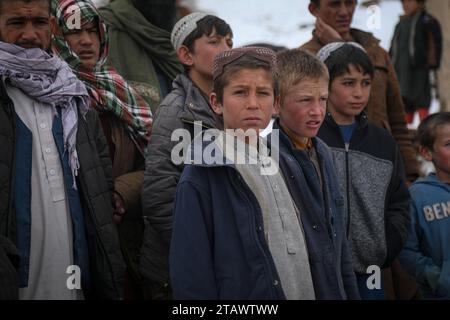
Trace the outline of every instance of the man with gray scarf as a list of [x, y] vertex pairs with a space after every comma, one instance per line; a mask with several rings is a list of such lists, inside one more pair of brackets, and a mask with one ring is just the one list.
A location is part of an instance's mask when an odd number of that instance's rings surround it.
[[55, 21], [50, 15], [50, 0], [0, 0], [0, 144], [2, 148], [0, 161], [0, 299], [55, 299], [72, 300], [88, 298], [117, 299], [122, 298], [124, 265], [118, 241], [117, 231], [112, 221], [112, 192], [111, 166], [106, 143], [95, 112], [90, 111], [90, 99], [84, 84], [78, 80], [66, 63], [48, 52], [51, 38], [51, 31]]

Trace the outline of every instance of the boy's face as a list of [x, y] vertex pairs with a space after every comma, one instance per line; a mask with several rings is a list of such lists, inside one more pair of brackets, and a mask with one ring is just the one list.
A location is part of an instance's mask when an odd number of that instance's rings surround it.
[[364, 74], [352, 65], [349, 65], [349, 72], [335, 78], [332, 82], [330, 91], [328, 108], [337, 123], [342, 125], [351, 124], [354, 122], [355, 117], [361, 113], [367, 104], [370, 96], [371, 88], [371, 78], [369, 74]]
[[440, 125], [436, 127], [436, 138], [433, 147], [433, 152], [420, 146], [420, 151], [423, 157], [428, 161], [432, 161], [436, 169], [436, 172], [439, 178], [445, 182], [450, 182], [450, 124], [446, 124], [444, 125]]
[[193, 52], [188, 52], [187, 60], [185, 64], [189, 66], [191, 72], [196, 73], [202, 77], [207, 78], [212, 78], [213, 64], [215, 56], [224, 51], [231, 50], [233, 45], [231, 35], [228, 35], [224, 37], [217, 34], [215, 29], [209, 36], [205, 34], [200, 38], [195, 40], [194, 44], [194, 48]]
[[275, 99], [274, 94], [273, 80], [271, 74], [260, 67], [259, 69], [243, 69], [235, 73], [230, 75], [228, 83], [223, 90], [223, 99], [222, 103], [219, 102], [215, 93], [211, 93], [211, 104], [216, 114], [223, 115], [224, 129], [241, 129], [245, 131], [252, 129], [258, 132], [266, 128], [269, 123], [274, 110]]
[[64, 35], [66, 41], [70, 47], [73, 52], [78, 55], [83, 67], [88, 70], [92, 70], [96, 64], [99, 59], [100, 53], [100, 38], [99, 34], [98, 25], [96, 22], [90, 22], [84, 26], [80, 29], [76, 29], [72, 30]]
[[309, 79], [307, 78], [292, 86], [285, 94], [281, 107], [277, 108], [282, 127], [286, 127], [300, 138], [311, 138], [315, 137], [324, 119], [326, 110], [326, 104], [328, 97], [328, 80], [324, 78], [318, 79]]
[[405, 13], [405, 15], [413, 15], [418, 12], [423, 8], [423, 4], [419, 3], [417, 0], [402, 0], [403, 9]]

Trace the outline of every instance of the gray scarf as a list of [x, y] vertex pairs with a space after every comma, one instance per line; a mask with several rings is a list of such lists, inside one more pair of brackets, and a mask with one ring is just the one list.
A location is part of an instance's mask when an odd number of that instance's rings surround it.
[[55, 56], [53, 56], [38, 48], [27, 49], [11, 44], [0, 42], [0, 75], [3, 81], [8, 80], [11, 85], [22, 90], [26, 94], [33, 99], [53, 107], [56, 115], [56, 107], [60, 107], [62, 112], [62, 121], [65, 152], [69, 152], [69, 163], [74, 180], [74, 188], [76, 188], [75, 181], [75, 177], [78, 173], [79, 165], [78, 157], [76, 149], [76, 140], [78, 124], [78, 106], [83, 118], [89, 109], [90, 98], [85, 86], [73, 73], [71, 69], [66, 62]]

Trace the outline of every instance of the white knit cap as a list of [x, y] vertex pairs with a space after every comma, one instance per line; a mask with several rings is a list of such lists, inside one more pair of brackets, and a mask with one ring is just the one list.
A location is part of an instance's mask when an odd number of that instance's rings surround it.
[[185, 40], [197, 27], [197, 22], [199, 21], [208, 15], [207, 13], [198, 12], [194, 12], [184, 17], [177, 22], [174, 27], [171, 34], [171, 41], [176, 51], [180, 48]]
[[320, 49], [316, 56], [320, 61], [325, 62], [333, 52], [339, 49], [345, 45], [350, 45], [359, 49], [366, 53], [367, 53], [365, 49], [358, 43], [354, 42], [333, 42], [325, 46]]

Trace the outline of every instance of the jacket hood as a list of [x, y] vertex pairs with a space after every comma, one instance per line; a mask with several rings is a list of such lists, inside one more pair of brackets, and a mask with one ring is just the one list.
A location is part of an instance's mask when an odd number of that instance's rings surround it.
[[258, 148], [245, 143], [242, 139], [231, 133], [215, 129], [208, 129], [197, 135], [187, 149], [186, 156], [183, 164], [206, 167], [221, 167], [225, 166], [234, 167], [238, 164], [256, 164], [261, 163], [261, 166], [266, 169], [270, 169], [275, 165], [278, 169], [278, 157], [272, 157], [276, 151], [268, 149], [266, 140], [258, 136]]
[[[368, 117], [365, 111], [362, 111], [360, 114], [355, 117], [355, 119], [358, 124], [358, 128], [363, 128], [367, 126], [369, 122]], [[327, 112], [325, 118], [324, 122], [325, 122], [334, 127], [338, 127], [338, 125], [335, 121], [330, 112]]]
[[210, 105], [208, 99], [184, 72], [177, 76], [173, 82], [173, 89], [182, 92], [181, 95], [185, 97], [184, 108], [185, 112], [181, 117], [182, 121], [193, 123], [195, 121], [201, 121], [204, 128], [214, 128], [223, 129], [223, 121], [221, 116], [215, 114]]
[[421, 178], [414, 182], [411, 188], [415, 188], [413, 187], [418, 186], [425, 185], [432, 186], [443, 189], [448, 192], [450, 192], [450, 185], [445, 183], [441, 182], [435, 173], [430, 173], [427, 177]]

